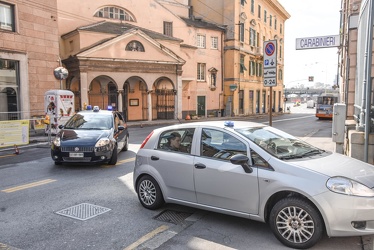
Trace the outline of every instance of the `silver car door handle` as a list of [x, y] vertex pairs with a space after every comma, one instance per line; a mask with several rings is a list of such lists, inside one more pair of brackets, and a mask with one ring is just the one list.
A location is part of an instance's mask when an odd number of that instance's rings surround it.
[[151, 160], [156, 160], [154, 161], [159, 160], [159, 157], [153, 156], [151, 156]]
[[204, 164], [198, 163], [196, 165], [195, 163], [195, 168], [200, 169], [205, 169], [206, 167]]

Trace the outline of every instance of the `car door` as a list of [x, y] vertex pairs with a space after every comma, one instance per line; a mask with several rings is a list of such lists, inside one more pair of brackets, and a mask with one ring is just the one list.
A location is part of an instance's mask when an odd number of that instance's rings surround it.
[[[164, 195], [170, 199], [197, 203], [196, 202], [196, 198], [193, 177], [193, 162], [194, 157], [191, 153], [191, 146], [193, 142], [194, 130], [193, 128], [182, 128], [178, 129], [168, 130], [160, 134], [155, 150], [152, 150], [152, 154], [149, 159], [149, 163], [157, 173], [155, 175], [162, 179], [163, 185], [165, 188], [163, 190]], [[168, 141], [174, 133], [179, 133], [181, 136], [181, 148], [179, 151], [175, 151], [167, 147]]]
[[[113, 113], [114, 119], [114, 136], [117, 142], [118, 148], [118, 149], [122, 149], [125, 145], [127, 133], [127, 127], [121, 114], [117, 112], [115, 112]], [[122, 126], [126, 129], [122, 130], [120, 130], [119, 131], [118, 126]]]
[[238, 137], [222, 129], [202, 128], [200, 131], [199, 142], [197, 142], [200, 146], [200, 151], [194, 159], [194, 177], [197, 202], [201, 204], [244, 213], [258, 214], [259, 195], [258, 182], [258, 168], [253, 168], [253, 173], [246, 173], [242, 166], [232, 164], [229, 160], [232, 155], [239, 154], [249, 155], [249, 148], [247, 143]]

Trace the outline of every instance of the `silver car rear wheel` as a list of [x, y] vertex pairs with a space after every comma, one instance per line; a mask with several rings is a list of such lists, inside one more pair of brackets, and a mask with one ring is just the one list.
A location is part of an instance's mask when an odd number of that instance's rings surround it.
[[269, 220], [271, 228], [275, 236], [285, 245], [292, 248], [304, 249], [309, 248], [316, 244], [321, 237], [323, 232], [323, 223], [320, 215], [310, 203], [300, 198], [290, 197], [279, 201], [273, 208], [270, 215], [270, 220]]
[[155, 179], [150, 176], [146, 175], [148, 176], [144, 176], [139, 180], [137, 188], [138, 197], [141, 203], [145, 208], [152, 209], [156, 209], [160, 207], [161, 207], [164, 202], [161, 190], [158, 184], [155, 180]]

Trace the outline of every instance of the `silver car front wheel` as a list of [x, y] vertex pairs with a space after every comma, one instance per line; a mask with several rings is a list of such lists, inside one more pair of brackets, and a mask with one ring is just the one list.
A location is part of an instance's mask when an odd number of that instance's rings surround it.
[[302, 249], [309, 248], [316, 244], [323, 234], [323, 222], [321, 217], [317, 210], [308, 202], [300, 198], [293, 197], [289, 197], [278, 201], [271, 211], [269, 222], [272, 230], [277, 239], [287, 246], [293, 248]]
[[148, 176], [143, 176], [139, 181], [137, 187], [137, 191], [139, 200], [144, 207], [148, 209], [157, 209], [163, 205], [164, 201], [162, 195], [161, 189], [156, 181], [153, 177], [146, 175]]

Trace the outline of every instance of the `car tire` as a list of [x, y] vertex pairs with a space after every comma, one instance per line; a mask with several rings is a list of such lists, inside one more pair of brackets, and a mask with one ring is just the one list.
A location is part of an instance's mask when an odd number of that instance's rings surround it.
[[323, 234], [324, 230], [324, 225], [320, 214], [316, 208], [309, 202], [304, 199], [295, 197], [288, 197], [277, 202], [271, 211], [269, 221], [270, 227], [273, 233], [279, 241], [287, 247], [299, 249], [304, 249], [312, 247], [319, 241]]
[[160, 188], [156, 180], [152, 177], [148, 175], [142, 177], [141, 178], [138, 182], [137, 187], [137, 192], [139, 200], [143, 207], [153, 210], [160, 208], [164, 203], [164, 201], [162, 193]]
[[117, 145], [116, 144], [113, 150], [112, 156], [109, 162], [107, 163], [110, 165], [115, 165], [117, 163], [118, 153], [117, 149]]
[[122, 151], [128, 151], [129, 145], [129, 136], [126, 136], [126, 140], [123, 149], [122, 147]]

